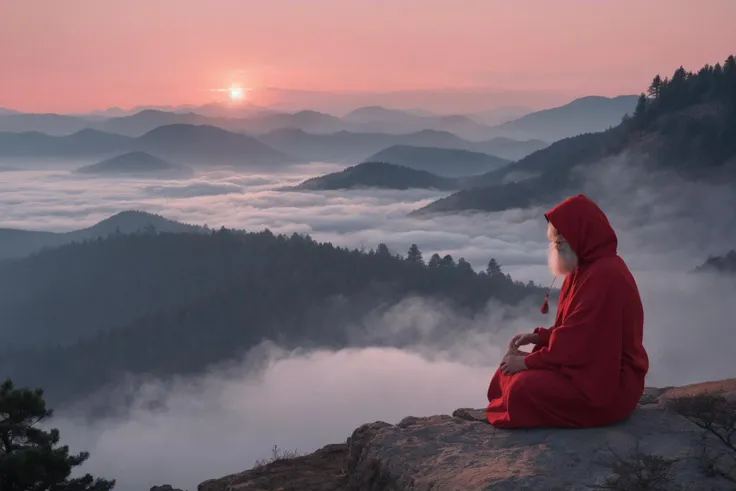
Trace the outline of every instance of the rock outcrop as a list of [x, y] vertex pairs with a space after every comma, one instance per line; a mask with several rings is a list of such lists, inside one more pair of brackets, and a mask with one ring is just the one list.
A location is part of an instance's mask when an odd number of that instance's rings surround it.
[[[372, 491], [435, 490], [587, 490], [591, 488], [621, 490], [736, 490], [736, 379], [665, 389], [647, 388], [639, 407], [629, 419], [612, 426], [580, 430], [558, 429], [503, 430], [487, 425], [482, 409], [459, 409], [450, 416], [408, 417], [396, 425], [380, 422], [363, 425], [355, 431], [345, 444], [329, 445], [307, 456], [277, 461], [242, 473], [204, 482], [198, 486], [198, 491], [326, 491], [349, 490]], [[679, 400], [687, 404], [672, 405]]]
[[165, 484], [164, 485], [151, 487], [149, 491], [181, 491], [183, 490], [177, 488], [173, 488], [171, 485]]
[[198, 487], [198, 491], [341, 491], [347, 489], [347, 475], [344, 468], [348, 453], [348, 444], [333, 444], [322, 448], [309, 455], [288, 459], [281, 459], [242, 473], [203, 482]]

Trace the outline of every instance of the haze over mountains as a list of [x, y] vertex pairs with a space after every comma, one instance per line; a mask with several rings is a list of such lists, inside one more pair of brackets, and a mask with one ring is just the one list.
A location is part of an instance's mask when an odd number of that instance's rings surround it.
[[[286, 113], [263, 110], [254, 111], [246, 117], [233, 117], [213, 116], [205, 107], [203, 115], [196, 106], [185, 112], [155, 109], [144, 109], [136, 113], [102, 119], [98, 112], [90, 119], [77, 115], [31, 114], [0, 113], [0, 131], [14, 132], [35, 131], [59, 136], [71, 134], [86, 128], [138, 137], [157, 127], [170, 124], [192, 124], [216, 126], [232, 131], [259, 134], [281, 129], [300, 129], [310, 133], [334, 133], [340, 131], [399, 134], [412, 133], [424, 130], [447, 131], [466, 139], [478, 141], [498, 137], [510, 137], [521, 140], [536, 139], [549, 142], [584, 131], [599, 131], [619, 122], [624, 115], [633, 111], [636, 96], [622, 96], [617, 98], [587, 97], [557, 108], [525, 114], [520, 121], [513, 118], [503, 124], [489, 125], [473, 119], [473, 115], [427, 115], [376, 106], [358, 108], [341, 117], [310, 110]], [[487, 116], [480, 115], [478, 119], [487, 120]]]

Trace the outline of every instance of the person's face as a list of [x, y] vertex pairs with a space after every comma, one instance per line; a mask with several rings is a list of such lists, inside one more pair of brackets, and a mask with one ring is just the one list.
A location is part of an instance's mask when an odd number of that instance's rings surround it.
[[549, 241], [548, 254], [548, 265], [551, 272], [554, 276], [565, 276], [574, 270], [577, 265], [577, 258], [572, 250], [570, 246], [551, 224], [548, 224], [547, 233], [547, 237]]

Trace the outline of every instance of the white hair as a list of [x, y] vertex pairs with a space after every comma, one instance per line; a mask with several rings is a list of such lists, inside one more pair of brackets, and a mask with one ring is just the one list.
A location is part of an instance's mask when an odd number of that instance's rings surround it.
[[548, 253], [548, 265], [551, 271], [554, 276], [565, 276], [573, 271], [578, 265], [578, 257], [570, 245], [552, 224], [548, 222], [547, 233], [547, 237], [550, 242]]

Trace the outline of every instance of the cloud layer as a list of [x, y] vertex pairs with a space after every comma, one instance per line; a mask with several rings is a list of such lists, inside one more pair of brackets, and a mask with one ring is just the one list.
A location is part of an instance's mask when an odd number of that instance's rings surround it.
[[279, 175], [249, 175], [215, 171], [184, 180], [156, 181], [126, 178], [112, 179], [86, 179], [70, 173], [67, 168], [5, 172], [0, 187], [0, 226], [38, 230], [65, 231], [87, 227], [119, 211], [137, 209], [160, 214], [171, 219], [217, 228], [223, 226], [251, 230], [269, 229], [276, 233], [308, 233], [318, 240], [330, 241], [344, 246], [371, 249], [383, 241], [394, 251], [404, 254], [412, 243], [417, 243], [425, 253], [451, 254], [457, 259], [463, 256], [476, 267], [484, 267], [492, 255], [499, 258], [509, 272], [518, 271], [533, 276], [534, 265], [543, 267], [535, 273], [548, 281], [543, 269], [545, 259], [538, 246], [545, 240], [542, 212], [514, 211], [494, 217], [477, 216], [440, 218], [429, 221], [406, 218], [409, 212], [444, 195], [440, 192], [423, 190], [395, 191], [365, 191], [312, 193], [276, 191], [280, 187], [293, 185], [309, 177], [337, 169], [335, 165], [320, 164]]

